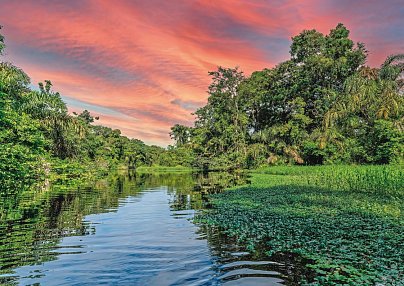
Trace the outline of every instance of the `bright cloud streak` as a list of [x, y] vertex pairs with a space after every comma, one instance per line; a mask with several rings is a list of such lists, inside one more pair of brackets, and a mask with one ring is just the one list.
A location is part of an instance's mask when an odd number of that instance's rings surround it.
[[288, 58], [290, 38], [302, 30], [315, 28], [325, 34], [340, 21], [348, 26], [355, 41], [365, 42], [370, 53], [369, 64], [378, 66], [388, 54], [404, 51], [404, 0], [383, 1], [311, 0], [306, 1], [290, 0], [223, 0], [219, 1], [189, 0], [168, 1], [164, 0], [137, 1], [77, 0], [64, 1], [26, 0], [19, 1], [0, 0], [0, 20], [7, 43], [6, 58], [22, 68], [32, 77], [33, 83], [50, 79], [65, 98], [71, 112], [86, 109], [101, 117], [100, 123], [122, 130], [125, 135], [143, 140], [150, 144], [166, 145], [170, 143], [168, 134], [170, 126], [176, 123], [192, 125], [193, 116], [191, 112], [206, 102], [206, 91], [210, 81], [207, 72], [219, 65], [229, 67], [238, 66], [247, 73], [271, 66]]

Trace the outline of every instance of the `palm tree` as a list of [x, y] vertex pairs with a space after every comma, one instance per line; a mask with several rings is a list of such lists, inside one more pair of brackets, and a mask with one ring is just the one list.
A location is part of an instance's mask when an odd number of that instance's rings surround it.
[[403, 86], [403, 81], [402, 74], [404, 71], [404, 54], [395, 54], [397, 55], [392, 55], [388, 57], [382, 65], [380, 69], [379, 76], [382, 79], [387, 80], [398, 81], [396, 82], [401, 84], [399, 84], [399, 88], [400, 90]]
[[49, 81], [45, 81], [45, 86], [43, 83], [39, 83], [39, 87], [40, 91], [33, 91], [24, 96], [22, 103], [19, 108], [22, 112], [29, 114], [34, 118], [40, 120], [47, 132], [50, 138], [53, 142], [53, 150], [56, 155], [61, 158], [64, 158], [73, 156], [75, 147], [71, 144], [70, 144], [66, 134], [71, 130], [73, 130], [81, 136], [83, 136], [85, 129], [78, 119], [69, 115], [67, 109], [66, 105], [62, 100], [59, 93], [51, 91], [52, 83]]
[[190, 128], [186, 126], [178, 124], [177, 124], [172, 127], [171, 128], [170, 137], [177, 142], [175, 143], [177, 147], [184, 145], [188, 143], [190, 138]]
[[346, 117], [350, 114], [356, 113], [368, 121], [372, 121], [376, 119], [387, 119], [402, 120], [404, 103], [403, 98], [403, 90], [404, 82], [403, 78], [404, 68], [404, 54], [399, 54], [390, 56], [384, 62], [379, 69], [372, 69], [368, 67], [364, 67], [357, 73], [347, 80], [345, 84], [345, 92], [337, 100], [332, 107], [326, 114], [324, 118], [324, 128], [326, 129], [332, 126], [338, 120]]
[[345, 90], [334, 103], [324, 117], [322, 134], [318, 137], [321, 149], [329, 143], [333, 143], [342, 146], [343, 134], [353, 138], [360, 136], [366, 136], [366, 133], [373, 128], [377, 120], [381, 119], [391, 121], [397, 130], [404, 131], [404, 110], [403, 83], [404, 63], [403, 65], [404, 54], [389, 56], [379, 69], [363, 67], [345, 82]]

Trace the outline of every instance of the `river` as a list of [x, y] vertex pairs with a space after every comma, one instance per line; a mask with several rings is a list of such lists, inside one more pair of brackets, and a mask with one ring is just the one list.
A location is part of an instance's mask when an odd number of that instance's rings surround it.
[[180, 173], [176, 174], [149, 174], [121, 173], [111, 175], [92, 184], [71, 185], [58, 182], [46, 189], [27, 192], [2, 199], [0, 231], [0, 284], [16, 285], [201, 285], [295, 285], [299, 271], [292, 265], [284, 261], [270, 261], [264, 256], [252, 255], [217, 229], [192, 222], [194, 216], [209, 206], [208, 193], [221, 191], [225, 187], [244, 182], [240, 174], [217, 173], [203, 174]]

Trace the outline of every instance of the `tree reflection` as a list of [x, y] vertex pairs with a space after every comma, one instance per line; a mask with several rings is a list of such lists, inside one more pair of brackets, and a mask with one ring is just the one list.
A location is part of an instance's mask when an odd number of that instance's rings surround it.
[[17, 279], [12, 277], [13, 269], [20, 266], [37, 264], [56, 259], [58, 254], [56, 250], [63, 237], [88, 235], [96, 231], [94, 227], [85, 222], [84, 217], [88, 215], [114, 211], [118, 209], [120, 200], [129, 197], [141, 196], [143, 190], [161, 187], [166, 187], [170, 198], [170, 206], [172, 210], [199, 209], [206, 207], [207, 197], [210, 193], [214, 193], [226, 187], [245, 182], [245, 178], [241, 174], [219, 173], [182, 173], [140, 174], [130, 171], [111, 174], [104, 179], [94, 182], [79, 182], [75, 184], [63, 182], [55, 182], [46, 188], [25, 191], [9, 196], [1, 196], [0, 215], [0, 275], [0, 283], [10, 283]]

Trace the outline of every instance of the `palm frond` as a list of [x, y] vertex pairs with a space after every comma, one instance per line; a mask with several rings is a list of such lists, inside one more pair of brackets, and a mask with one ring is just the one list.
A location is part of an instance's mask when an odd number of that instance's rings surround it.
[[404, 63], [400, 62], [404, 60], [404, 54], [396, 54], [388, 57], [387, 58], [383, 64], [382, 64], [380, 69], [379, 74], [380, 79], [387, 80], [387, 79], [392, 80], [397, 80], [401, 75], [404, 71]]

